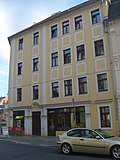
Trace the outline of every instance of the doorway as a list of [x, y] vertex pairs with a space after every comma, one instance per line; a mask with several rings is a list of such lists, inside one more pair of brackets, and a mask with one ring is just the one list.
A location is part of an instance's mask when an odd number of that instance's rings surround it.
[[41, 112], [32, 112], [32, 135], [41, 135]]

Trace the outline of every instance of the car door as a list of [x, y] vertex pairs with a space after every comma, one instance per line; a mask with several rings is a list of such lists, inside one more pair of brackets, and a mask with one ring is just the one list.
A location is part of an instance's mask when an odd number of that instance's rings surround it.
[[75, 129], [71, 131], [67, 134], [67, 142], [69, 142], [71, 144], [73, 152], [79, 152], [80, 150], [80, 134], [79, 129]]
[[102, 154], [104, 154], [105, 147], [105, 143], [104, 139], [97, 138], [95, 138], [99, 136], [93, 131], [88, 129], [84, 129], [83, 132], [83, 134], [81, 134], [80, 141], [80, 152], [87, 153]]

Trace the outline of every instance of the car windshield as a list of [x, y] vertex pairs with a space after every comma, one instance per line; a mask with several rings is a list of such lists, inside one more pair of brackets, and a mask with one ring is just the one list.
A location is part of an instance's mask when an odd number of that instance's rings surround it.
[[104, 131], [100, 129], [95, 129], [95, 131], [99, 133], [103, 138], [110, 138], [115, 136], [110, 135]]

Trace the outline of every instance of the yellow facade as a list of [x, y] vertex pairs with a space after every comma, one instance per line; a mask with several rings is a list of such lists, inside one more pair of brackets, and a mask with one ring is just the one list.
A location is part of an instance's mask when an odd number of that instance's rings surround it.
[[[24, 126], [25, 134], [33, 134], [33, 112], [40, 112], [40, 129], [41, 135], [50, 135], [55, 134], [49, 132], [50, 131], [49, 116], [53, 117], [52, 116], [52, 112], [56, 112], [54, 109], [64, 109], [64, 113], [69, 108], [73, 108], [73, 104], [72, 99], [74, 98], [75, 109], [84, 106], [85, 110], [84, 113], [85, 123], [84, 127], [101, 128], [106, 130], [110, 133], [116, 135], [118, 134], [116, 119], [116, 107], [114, 98], [112, 72], [110, 62], [110, 57], [108, 43], [108, 35], [104, 33], [102, 21], [103, 17], [107, 16], [107, 12], [108, 8], [107, 1], [99, 1], [89, 2], [89, 1], [78, 7], [76, 5], [76, 9], [70, 9], [59, 13], [52, 16], [47, 19], [24, 30], [8, 38], [11, 46], [10, 70], [9, 85], [9, 104], [11, 111], [11, 117], [10, 126], [15, 126], [13, 122], [15, 118], [14, 111], [24, 111]], [[104, 107], [107, 106], [109, 111], [108, 116], [106, 116], [109, 120], [111, 126], [103, 127], [101, 126], [100, 107]], [[97, 76], [100, 74], [107, 74], [107, 91], [98, 92], [98, 85]], [[104, 55], [96, 57], [95, 54], [95, 49], [94, 45], [95, 41], [98, 41], [102, 39], [103, 40], [104, 50]], [[87, 94], [79, 94], [78, 78], [86, 77], [87, 81]], [[85, 59], [77, 62], [76, 46], [84, 44], [85, 54]], [[99, 9], [100, 17], [100, 22], [93, 25], [92, 22], [91, 15], [92, 11]], [[72, 80], [72, 95], [65, 96], [65, 80]], [[75, 30], [74, 18], [82, 14], [82, 20], [83, 26], [81, 29]], [[52, 86], [51, 88], [53, 82], [58, 82], [59, 86], [59, 97], [53, 98], [52, 95]], [[71, 62], [66, 64], [64, 62], [63, 50], [67, 50], [65, 49], [70, 49], [71, 57]], [[58, 66], [52, 67], [51, 54], [57, 52], [58, 54]], [[62, 23], [69, 20], [69, 33], [62, 35]], [[33, 86], [38, 85], [39, 91], [39, 95], [38, 99], [33, 100]], [[51, 27], [57, 25], [57, 37], [51, 39]], [[22, 96], [21, 101], [17, 101], [17, 89], [22, 87]], [[33, 45], [33, 35], [37, 32], [39, 33], [38, 44]], [[38, 58], [38, 70], [34, 72], [33, 69], [33, 59]], [[22, 74], [18, 76], [18, 63], [22, 63]], [[23, 39], [23, 48], [20, 50], [18, 50], [19, 39]], [[73, 115], [75, 110], [72, 110], [70, 116], [71, 120], [71, 128], [73, 123]], [[58, 135], [58, 129], [56, 129], [58, 124], [54, 122], [54, 133], [57, 132]], [[51, 110], [49, 109], [53, 109], [51, 112], [47, 112]], [[63, 123], [67, 123], [65, 119]], [[62, 129], [59, 130], [62, 132]], [[55, 117], [53, 120], [57, 118]]]

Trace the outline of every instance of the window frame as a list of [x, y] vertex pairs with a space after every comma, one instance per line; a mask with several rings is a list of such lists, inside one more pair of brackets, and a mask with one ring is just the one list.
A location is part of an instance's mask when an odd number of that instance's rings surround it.
[[39, 31], [37, 31], [33, 33], [33, 45], [35, 45], [39, 44], [39, 38], [40, 34], [39, 36]]
[[[85, 77], [79, 77], [78, 80], [78, 93], [79, 95], [88, 94], [88, 83], [87, 76], [83, 76]], [[80, 78], [82, 81], [80, 85]], [[81, 89], [81, 87], [82, 88], [82, 92]], [[84, 80], [85, 78], [85, 82]], [[82, 84], [82, 87], [81, 86]]]
[[[51, 53], [51, 67], [57, 67], [58, 65], [58, 52], [55, 52]], [[54, 56], [55, 55], [57, 56]]]
[[51, 39], [59, 37], [58, 36], [58, 25], [56, 24], [52, 26], [51, 27]]
[[18, 72], [17, 73], [18, 77], [20, 75], [22, 75], [22, 73], [23, 63], [21, 62], [20, 61], [17, 65], [18, 68], [17, 69]]
[[[80, 61], [85, 60], [86, 57], [84, 56], [86, 56], [85, 51], [85, 44], [79, 44], [81, 45], [77, 45], [76, 48], [76, 57], [77, 61]], [[83, 45], [83, 49], [79, 51], [78, 49], [80, 46], [80, 49]], [[80, 58], [81, 56], [81, 60]], [[81, 51], [82, 51], [82, 52], [81, 53]]]
[[[52, 98], [58, 98], [59, 97], [59, 82], [57, 81], [51, 83], [51, 89], [52, 89]], [[53, 86], [55, 84], [55, 86]], [[56, 85], [57, 84], [57, 85]]]
[[[64, 80], [64, 94], [66, 96], [64, 97], [71, 96], [73, 95], [73, 87], [72, 82], [73, 84], [72, 79], [66, 79], [68, 80]], [[66, 83], [67, 81], [67, 84], [65, 84]], [[69, 82], [70, 82], [70, 83], [69, 84]]]
[[[99, 128], [104, 129], [112, 129], [112, 116], [111, 107], [108, 103], [108, 105], [102, 105], [98, 106], [98, 116], [99, 124]], [[109, 120], [110, 126], [106, 126], [108, 125], [104, 126], [102, 123], [104, 122], [101, 122], [101, 116], [100, 109], [103, 108], [104, 108], [107, 107], [109, 108], [109, 113], [107, 113], [103, 114], [105, 115], [105, 119], [106, 119], [107, 114], [109, 114]], [[106, 121], [105, 124], [107, 123]]]
[[39, 98], [39, 85], [35, 85], [32, 87], [33, 91], [33, 100], [38, 100]]
[[[108, 92], [108, 77], [107, 73], [101, 73], [97, 74], [97, 87], [99, 93], [104, 92]], [[102, 75], [101, 76], [107, 75], [106, 76], [106, 78], [103, 77], [103, 79], [98, 79], [99, 77], [98, 76]], [[107, 84], [107, 89], [104, 88], [106, 88], [105, 84], [106, 86]], [[101, 89], [101, 85], [103, 88], [103, 89]], [[101, 84], [100, 85], [100, 83], [101, 83]]]
[[33, 58], [33, 72], [40, 70], [39, 69], [39, 58], [37, 57], [35, 58]]
[[22, 88], [17, 88], [17, 102], [23, 101], [22, 100]]
[[104, 40], [102, 39], [97, 39], [99, 40], [95, 40], [94, 43], [94, 47], [95, 57], [104, 56], [105, 54]]
[[[90, 16], [91, 14], [91, 24], [93, 25], [97, 25], [95, 24], [101, 23], [101, 16], [100, 9], [98, 8], [93, 10], [92, 9]], [[98, 10], [98, 14], [97, 12]], [[96, 13], [95, 14], [95, 12], [96, 12]]]
[[[63, 52], [63, 64], [65, 64], [63, 65], [70, 64], [72, 60], [71, 57], [72, 59], [71, 52], [71, 48], [66, 48], [68, 49], [64, 49]], [[69, 52], [68, 53], [68, 51], [69, 51]]]
[[22, 50], [24, 46], [24, 39], [22, 38], [21, 37], [18, 41], [18, 50]]
[[[83, 29], [83, 16], [81, 15], [77, 15], [79, 16], [74, 17], [74, 23], [75, 31], [82, 29]], [[78, 26], [79, 26], [79, 27], [78, 28]]]
[[68, 20], [66, 20], [62, 22], [62, 35], [65, 35], [70, 33], [70, 21]]

